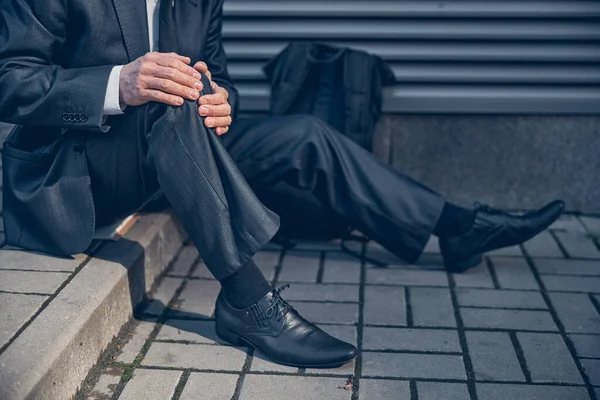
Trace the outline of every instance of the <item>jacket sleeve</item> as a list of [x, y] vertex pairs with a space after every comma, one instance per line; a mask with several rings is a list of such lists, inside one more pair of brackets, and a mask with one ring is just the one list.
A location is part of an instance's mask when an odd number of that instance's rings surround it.
[[208, 32], [205, 48], [203, 61], [207, 64], [209, 71], [211, 72], [213, 81], [228, 91], [229, 95], [229, 103], [232, 108], [232, 119], [236, 119], [239, 107], [239, 95], [227, 70], [227, 64], [226, 57], [221, 37], [222, 26], [223, 4], [224, 0], [218, 0], [214, 8], [210, 26]]
[[35, 124], [68, 128], [98, 130], [103, 130], [103, 109], [109, 76], [113, 66], [65, 69], [59, 65], [60, 55], [66, 40], [68, 24], [67, 0], [2, 0], [0, 4], [0, 120], [16, 124]]

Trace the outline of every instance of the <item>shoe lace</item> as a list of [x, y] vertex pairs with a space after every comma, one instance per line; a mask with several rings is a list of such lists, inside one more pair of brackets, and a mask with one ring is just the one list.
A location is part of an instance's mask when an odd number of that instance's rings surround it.
[[273, 295], [270, 301], [270, 306], [266, 309], [265, 313], [268, 318], [271, 318], [274, 314], [278, 323], [286, 312], [294, 308], [284, 300], [283, 300], [280, 294], [285, 289], [290, 287], [289, 283], [281, 286], [276, 290], [273, 291]]

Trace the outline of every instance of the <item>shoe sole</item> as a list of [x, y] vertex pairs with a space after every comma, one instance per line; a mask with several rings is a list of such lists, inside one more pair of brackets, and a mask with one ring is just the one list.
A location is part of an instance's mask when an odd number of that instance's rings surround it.
[[[448, 263], [444, 262], [444, 265], [448, 272], [455, 273], [461, 273], [476, 266], [480, 265], [483, 261], [483, 254], [477, 254], [470, 258], [454, 263]], [[551, 220], [546, 224], [545, 224], [528, 236], [522, 240], [520, 244], [521, 244], [529, 240], [545, 230], [549, 227], [562, 215], [564, 209], [564, 205]]]
[[[221, 339], [235, 346], [250, 347], [260, 351], [258, 347], [231, 331], [218, 325], [215, 325], [216, 335]], [[338, 362], [330, 364], [312, 365], [303, 365], [290, 363], [279, 361], [273, 359], [268, 357], [261, 352], [267, 359], [273, 362], [281, 365], [293, 367], [298, 368], [313, 368], [318, 369], [333, 368], [337, 368], [342, 366], [352, 360], [354, 357], [350, 359], [343, 362]]]

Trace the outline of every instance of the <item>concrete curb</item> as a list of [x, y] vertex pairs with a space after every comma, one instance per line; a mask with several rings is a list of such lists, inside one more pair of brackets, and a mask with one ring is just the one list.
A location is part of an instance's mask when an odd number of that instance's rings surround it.
[[144, 215], [132, 228], [126, 236], [118, 242], [104, 244], [81, 268], [70, 281], [0, 357], [0, 399], [6, 400], [33, 399], [71, 399], [89, 371], [106, 347], [132, 315], [133, 308], [141, 302], [156, 280], [177, 254], [187, 236], [171, 212]]

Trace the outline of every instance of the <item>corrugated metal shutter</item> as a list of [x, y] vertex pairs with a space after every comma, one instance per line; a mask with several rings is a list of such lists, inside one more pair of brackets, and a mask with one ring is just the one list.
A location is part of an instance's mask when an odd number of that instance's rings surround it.
[[268, 110], [269, 86], [261, 70], [262, 65], [292, 40], [312, 40], [361, 49], [380, 55], [392, 66], [400, 83], [386, 93], [384, 108], [385, 112], [404, 113], [562, 114], [600, 114], [600, 1], [540, 0], [536, 1], [492, 0], [467, 1], [453, 0], [440, 1], [418, 0], [357, 1], [339, 0], [226, 0], [223, 35], [231, 72], [243, 96], [242, 109], [247, 112], [260, 112]]

